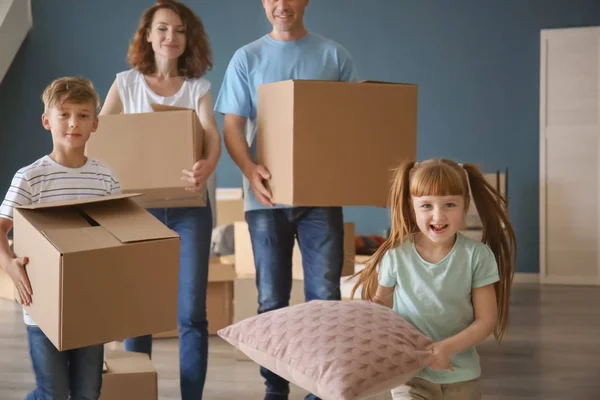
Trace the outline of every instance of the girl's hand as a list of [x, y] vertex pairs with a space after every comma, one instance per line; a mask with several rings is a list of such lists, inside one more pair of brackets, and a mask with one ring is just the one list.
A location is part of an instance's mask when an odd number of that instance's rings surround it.
[[431, 351], [433, 355], [432, 359], [429, 365], [430, 368], [434, 370], [447, 371], [452, 371], [453, 369], [450, 359], [452, 356], [441, 342], [436, 342], [432, 344], [426, 348]]

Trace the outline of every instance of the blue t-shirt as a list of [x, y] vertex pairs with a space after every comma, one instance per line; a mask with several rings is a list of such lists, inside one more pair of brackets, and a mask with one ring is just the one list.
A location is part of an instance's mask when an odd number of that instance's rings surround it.
[[[358, 81], [357, 72], [351, 57], [346, 49], [334, 41], [312, 33], [294, 41], [278, 41], [266, 35], [255, 41], [246, 45], [235, 52], [229, 64], [215, 104], [215, 111], [224, 114], [233, 114], [247, 117], [246, 137], [252, 157], [256, 160], [256, 135], [257, 95], [258, 85], [292, 79], [303, 80]], [[246, 211], [265, 208], [255, 198], [245, 177], [243, 181]]]
[[[381, 286], [394, 287], [394, 310], [424, 334], [436, 342], [446, 339], [459, 333], [474, 322], [474, 312], [471, 293], [473, 289], [493, 284], [499, 280], [498, 266], [494, 254], [486, 244], [471, 239], [459, 233], [449, 254], [437, 263], [430, 263], [423, 259], [417, 251], [412, 236], [400, 246], [390, 250], [385, 254], [380, 264], [378, 281]], [[427, 367], [420, 372], [418, 376], [434, 383], [447, 384], [475, 379], [480, 376], [480, 367], [479, 358], [475, 346], [451, 357], [454, 372], [433, 370]]]

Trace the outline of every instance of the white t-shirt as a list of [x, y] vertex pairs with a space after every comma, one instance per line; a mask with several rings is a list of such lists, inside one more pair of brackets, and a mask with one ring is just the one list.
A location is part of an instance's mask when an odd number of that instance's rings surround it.
[[[117, 178], [108, 167], [89, 158], [84, 166], [77, 168], [69, 168], [55, 162], [49, 156], [45, 156], [40, 159], [16, 172], [4, 200], [0, 206], [0, 218], [13, 219], [13, 212], [15, 207], [33, 204], [54, 202], [112, 195], [120, 193], [120, 186]], [[35, 326], [36, 324], [23, 308], [25, 324]]]
[[[123, 108], [123, 113], [127, 114], [132, 113], [139, 113], [152, 112], [151, 103], [188, 108], [193, 109], [199, 114], [198, 104], [200, 99], [209, 92], [211, 85], [210, 81], [204, 78], [187, 78], [178, 92], [171, 96], [165, 97], [157, 94], [149, 88], [143, 74], [134, 68], [126, 71], [121, 72], [116, 75], [117, 79], [118, 89]], [[212, 210], [213, 220], [213, 228], [216, 224], [216, 175], [214, 172], [209, 178], [207, 184], [208, 196]]]

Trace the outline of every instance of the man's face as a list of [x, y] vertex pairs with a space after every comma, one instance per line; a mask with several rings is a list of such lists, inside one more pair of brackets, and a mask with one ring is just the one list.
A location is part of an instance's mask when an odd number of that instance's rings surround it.
[[280, 32], [291, 32], [299, 28], [303, 28], [303, 18], [305, 9], [309, 2], [309, 0], [262, 0], [263, 5], [267, 17], [275, 29]]

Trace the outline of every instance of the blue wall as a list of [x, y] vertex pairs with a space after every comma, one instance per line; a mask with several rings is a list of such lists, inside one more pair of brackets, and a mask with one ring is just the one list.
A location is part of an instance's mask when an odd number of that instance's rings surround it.
[[[600, 0], [489, 0], [485, 2], [474, 0], [313, 0], [307, 11], [307, 28], [343, 43], [353, 55], [364, 79], [410, 82], [419, 84], [418, 159], [442, 156], [460, 161], [479, 163], [485, 171], [508, 168], [510, 208], [520, 247], [517, 270], [524, 272], [538, 272], [538, 175], [539, 29], [600, 24]], [[52, 79], [66, 75], [82, 75], [93, 80], [103, 99], [117, 71], [127, 69], [124, 56], [142, 10], [153, 3], [145, 0], [107, 0], [97, 1], [65, 0], [32, 0], [34, 26], [0, 86], [0, 187], [6, 188], [15, 170], [51, 150], [50, 136], [40, 125], [41, 92]], [[259, 0], [187, 0], [188, 4], [202, 17], [213, 44], [215, 68], [208, 75], [216, 95], [229, 59], [238, 47], [264, 34], [269, 28]], [[347, 208], [346, 219], [357, 222], [358, 233], [380, 233], [389, 223], [384, 209]], [[224, 187], [241, 186], [241, 176], [225, 150], [218, 168], [218, 183]]]

